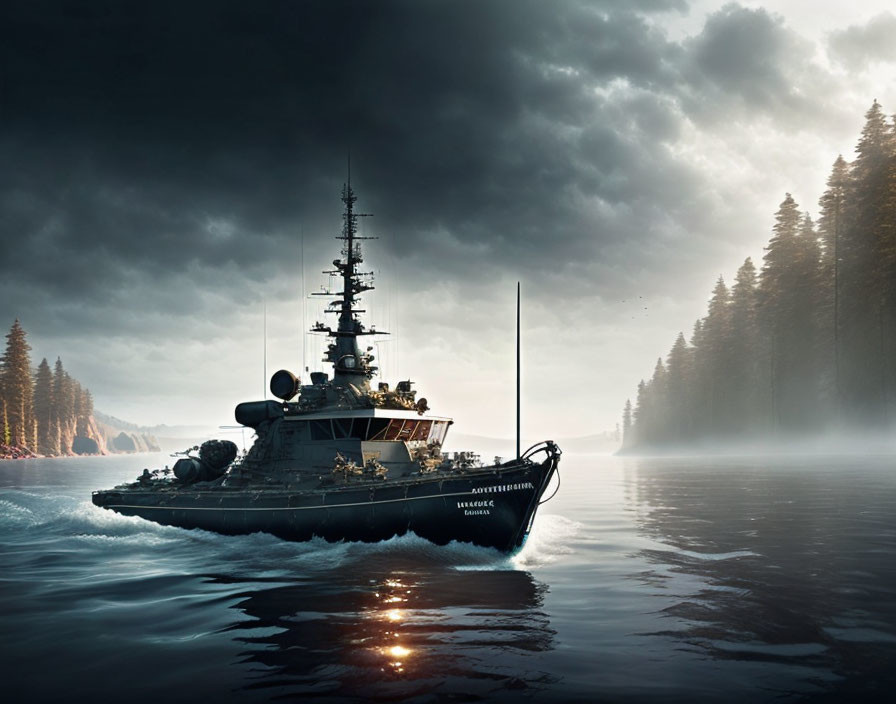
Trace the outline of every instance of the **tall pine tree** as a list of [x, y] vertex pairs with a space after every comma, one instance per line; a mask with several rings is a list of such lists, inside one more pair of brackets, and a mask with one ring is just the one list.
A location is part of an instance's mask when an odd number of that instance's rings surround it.
[[47, 456], [54, 456], [59, 454], [58, 433], [54, 432], [53, 403], [53, 376], [46, 359], [43, 358], [35, 374], [34, 389], [34, 411], [38, 430], [36, 451], [40, 454]]
[[757, 274], [752, 259], [748, 257], [737, 272], [731, 294], [730, 322], [732, 333], [730, 352], [730, 394], [729, 401], [734, 422], [745, 434], [755, 434], [762, 429], [762, 410], [765, 400], [761, 390], [767, 388], [769, 384], [757, 383], [766, 368], [761, 362], [765, 352], [757, 318]]
[[802, 222], [802, 216], [791, 194], [787, 193], [776, 214], [773, 234], [766, 249], [763, 268], [760, 277], [760, 308], [762, 324], [769, 341], [768, 367], [769, 371], [769, 387], [768, 391], [770, 424], [772, 432], [794, 424], [793, 412], [795, 404], [793, 376], [800, 362], [799, 355], [800, 335], [792, 326], [796, 323], [797, 313], [792, 293], [798, 285], [795, 264], [799, 259], [799, 238]]
[[53, 380], [53, 395], [54, 401], [52, 418], [53, 424], [53, 431], [58, 438], [57, 442], [60, 454], [68, 454], [71, 449], [71, 440], [68, 430], [70, 423], [70, 419], [66, 412], [65, 398], [68, 393], [67, 375], [62, 364], [61, 358], [57, 357], [54, 367]]
[[632, 431], [633, 411], [630, 399], [627, 399], [623, 411], [623, 422], [622, 427], [623, 431], [622, 444], [622, 449], [628, 449], [633, 443]]
[[680, 332], [668, 355], [666, 365], [666, 381], [667, 403], [669, 411], [668, 426], [668, 438], [671, 443], [679, 444], [690, 438], [693, 432], [693, 402], [691, 396], [693, 386], [692, 365], [692, 350], [688, 347], [683, 334]]
[[820, 214], [818, 226], [822, 247], [821, 273], [823, 285], [823, 296], [820, 307], [819, 333], [822, 344], [827, 353], [822, 360], [823, 366], [822, 387], [837, 419], [841, 417], [842, 394], [841, 371], [841, 341], [840, 337], [841, 323], [841, 281], [842, 245], [847, 217], [847, 197], [850, 177], [848, 163], [838, 154], [827, 182], [827, 189], [819, 200]]
[[31, 348], [26, 341], [26, 334], [17, 318], [6, 337], [7, 341], [6, 351], [0, 362], [0, 373], [6, 408], [7, 423], [9, 428], [9, 445], [21, 448], [28, 448], [33, 442], [34, 428], [33, 405], [33, 393], [29, 352]]
[[890, 383], [888, 371], [888, 281], [887, 235], [893, 216], [887, 209], [889, 172], [893, 156], [892, 133], [879, 104], [875, 101], [866, 114], [866, 122], [856, 148], [857, 156], [852, 165], [848, 194], [848, 218], [842, 241], [842, 267], [843, 281], [841, 303], [843, 317], [842, 336], [842, 369], [845, 401], [854, 420], [867, 426], [884, 422]]
[[640, 447], [645, 447], [651, 444], [650, 432], [651, 414], [647, 385], [643, 379], [639, 383], [637, 389], [636, 402], [633, 414], [633, 443]]
[[728, 434], [734, 430], [731, 415], [730, 398], [731, 349], [733, 334], [731, 326], [730, 293], [721, 275], [717, 281], [708, 308], [708, 314], [702, 323], [702, 342], [696, 353], [696, 359], [704, 380], [701, 401], [704, 407], [706, 421], [702, 429], [704, 434], [719, 436]]
[[670, 409], [667, 390], [667, 375], [662, 358], [658, 358], [655, 366], [654, 373], [648, 386], [650, 396], [651, 422], [649, 430], [652, 445], [661, 445], [669, 442], [669, 425]]

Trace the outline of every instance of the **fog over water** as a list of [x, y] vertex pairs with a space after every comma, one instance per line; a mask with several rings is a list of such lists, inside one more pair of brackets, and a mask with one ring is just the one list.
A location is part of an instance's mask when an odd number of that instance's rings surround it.
[[852, 458], [896, 456], [896, 436], [893, 432], [881, 431], [864, 432], [851, 430], [842, 432], [831, 431], [808, 435], [791, 435], [782, 433], [779, 437], [765, 440], [728, 440], [720, 441], [710, 440], [666, 447], [652, 451], [648, 449], [621, 452], [621, 454], [642, 457], [695, 458], [702, 456], [711, 457], [766, 457], [772, 461], [783, 458], [800, 457], [814, 458], [820, 461]]
[[262, 701], [297, 696], [349, 702], [375, 700], [455, 701], [458, 696], [509, 702], [534, 696], [543, 701], [885, 701], [896, 682], [891, 664], [896, 656], [896, 481], [891, 458], [828, 457], [662, 459], [564, 455], [560, 493], [540, 510], [528, 543], [513, 557], [461, 544], [437, 547], [410, 535], [376, 544], [289, 543], [262, 535], [231, 537], [165, 527], [92, 507], [89, 490], [134, 477], [142, 467], [166, 461], [164, 455], [0, 462], [0, 605], [4, 613], [0, 651], [5, 692], [15, 700], [54, 701], [73, 695], [159, 702], [197, 691], [221, 701]]

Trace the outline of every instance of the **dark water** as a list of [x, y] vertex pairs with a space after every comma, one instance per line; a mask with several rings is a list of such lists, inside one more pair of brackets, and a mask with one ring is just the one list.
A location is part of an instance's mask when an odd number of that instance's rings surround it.
[[563, 484], [558, 497], [542, 508], [527, 546], [514, 558], [460, 544], [439, 548], [411, 536], [376, 544], [292, 544], [262, 535], [232, 537], [168, 528], [102, 511], [89, 504], [89, 489], [112, 485], [159, 461], [145, 456], [0, 463], [0, 691], [5, 702], [124, 698], [129, 701], [263, 701], [283, 699], [458, 701], [534, 699], [540, 701], [884, 701], [896, 683], [896, 461], [892, 458], [642, 460], [566, 456], [561, 465]]

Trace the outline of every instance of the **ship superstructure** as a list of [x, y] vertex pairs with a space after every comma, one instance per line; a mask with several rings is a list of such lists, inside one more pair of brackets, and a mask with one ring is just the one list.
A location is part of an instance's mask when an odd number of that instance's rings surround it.
[[309, 384], [304, 384], [288, 370], [280, 370], [271, 377], [271, 393], [282, 400], [241, 403], [235, 410], [236, 421], [257, 431], [259, 438], [241, 464], [231, 474], [229, 485], [259, 475], [282, 478], [291, 484], [314, 479], [332, 470], [334, 482], [342, 475], [370, 473], [392, 479], [417, 472], [435, 471], [446, 460], [440, 451], [452, 419], [428, 414], [428, 400], [418, 397], [411, 380], [398, 381], [394, 389], [382, 381], [374, 389], [370, 383], [378, 371], [370, 345], [363, 349], [358, 339], [387, 332], [366, 328], [361, 319], [360, 294], [374, 290], [371, 273], [358, 270], [363, 261], [361, 241], [375, 238], [358, 236], [358, 219], [366, 215], [355, 212], [356, 197], [349, 181], [343, 186], [342, 199], [344, 207], [342, 232], [336, 239], [342, 241], [341, 258], [332, 261], [333, 268], [322, 273], [340, 277], [341, 291], [314, 293], [328, 298], [327, 312], [338, 318], [335, 327], [317, 321], [309, 332], [326, 335], [329, 341], [323, 361], [333, 366], [332, 380], [325, 372], [311, 372]]

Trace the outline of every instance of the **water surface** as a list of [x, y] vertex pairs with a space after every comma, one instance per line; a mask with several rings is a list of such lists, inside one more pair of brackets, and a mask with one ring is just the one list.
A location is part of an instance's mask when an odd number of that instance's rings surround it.
[[265, 535], [230, 537], [166, 527], [92, 507], [89, 491], [135, 477], [142, 468], [166, 463], [163, 455], [0, 462], [0, 659], [5, 701], [59, 701], [73, 696], [151, 701], [214, 697], [220, 701], [266, 701], [278, 699], [461, 701], [535, 699], [541, 701], [775, 701], [884, 699], [896, 683], [896, 464], [893, 458], [645, 459], [565, 455], [561, 463], [561, 492], [541, 509], [526, 547], [514, 557], [458, 543], [439, 548], [411, 535], [376, 544], [287, 543]]

